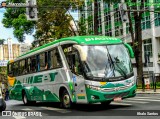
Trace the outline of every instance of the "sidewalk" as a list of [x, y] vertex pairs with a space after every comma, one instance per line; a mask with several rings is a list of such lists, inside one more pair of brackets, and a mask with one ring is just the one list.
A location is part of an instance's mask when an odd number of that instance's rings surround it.
[[155, 93], [153, 89], [145, 89], [144, 93], [142, 90], [143, 89], [137, 89], [137, 94], [160, 94], [160, 89], [156, 89], [156, 91]]

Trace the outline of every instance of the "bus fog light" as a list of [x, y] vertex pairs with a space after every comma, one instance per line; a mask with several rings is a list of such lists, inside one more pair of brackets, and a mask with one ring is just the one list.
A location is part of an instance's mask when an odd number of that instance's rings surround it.
[[94, 100], [95, 100], [95, 96], [91, 95], [91, 99]]
[[89, 88], [90, 88], [90, 85], [86, 84], [86, 87]]

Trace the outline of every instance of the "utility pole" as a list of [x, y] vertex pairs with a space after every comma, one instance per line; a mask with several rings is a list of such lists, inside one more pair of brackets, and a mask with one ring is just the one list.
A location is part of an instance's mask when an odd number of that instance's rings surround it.
[[0, 8], [26, 8], [26, 14], [27, 20], [36, 21], [38, 20], [38, 14], [37, 16], [38, 13], [37, 8], [37, 4], [36, 0], [26, 0], [26, 3], [8, 3], [8, 5], [5, 1], [1, 2], [1, 4]]

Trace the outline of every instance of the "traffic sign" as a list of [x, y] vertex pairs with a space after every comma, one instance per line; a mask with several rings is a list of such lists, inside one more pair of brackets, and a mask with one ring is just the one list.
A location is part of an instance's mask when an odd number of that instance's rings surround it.
[[0, 66], [7, 66], [8, 60], [0, 60]]

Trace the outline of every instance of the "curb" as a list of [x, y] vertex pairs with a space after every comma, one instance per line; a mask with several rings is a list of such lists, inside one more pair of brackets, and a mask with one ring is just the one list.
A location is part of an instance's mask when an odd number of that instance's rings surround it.
[[138, 92], [135, 94], [160, 94], [159, 92]]
[[146, 89], [143, 93], [142, 89], [138, 89], [136, 93], [139, 94], [160, 94], [160, 89], [157, 89], [155, 93], [153, 89], [146, 90], [148, 89]]

